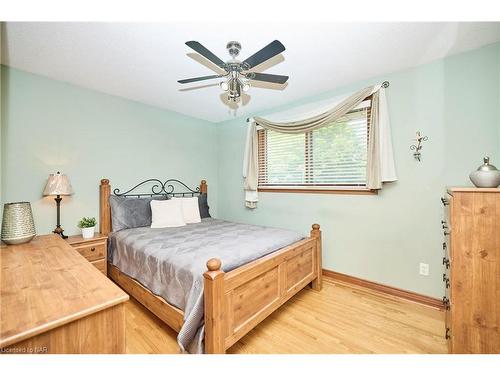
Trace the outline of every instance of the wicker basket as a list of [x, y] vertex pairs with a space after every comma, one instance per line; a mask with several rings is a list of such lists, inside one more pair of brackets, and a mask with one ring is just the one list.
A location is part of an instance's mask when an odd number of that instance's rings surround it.
[[13, 203], [7, 203], [4, 205], [2, 226], [1, 233], [1, 240], [7, 244], [13, 245], [14, 244], [19, 244], [28, 242], [35, 237], [36, 233], [30, 202], [15, 202]]

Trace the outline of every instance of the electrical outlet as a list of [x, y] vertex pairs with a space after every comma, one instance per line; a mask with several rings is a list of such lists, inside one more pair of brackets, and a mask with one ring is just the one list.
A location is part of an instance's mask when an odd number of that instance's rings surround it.
[[420, 263], [419, 266], [419, 274], [424, 276], [428, 276], [429, 274], [429, 264], [425, 263]]

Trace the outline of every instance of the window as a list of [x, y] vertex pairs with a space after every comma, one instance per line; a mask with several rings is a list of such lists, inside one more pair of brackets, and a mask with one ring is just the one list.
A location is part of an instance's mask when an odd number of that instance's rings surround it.
[[264, 129], [258, 130], [259, 167], [259, 190], [264, 191], [281, 190], [289, 191], [348, 190], [358, 190], [369, 191], [366, 187], [366, 172], [368, 139], [371, 105], [371, 100], [366, 100], [342, 118], [328, 126], [304, 134], [286, 134]]

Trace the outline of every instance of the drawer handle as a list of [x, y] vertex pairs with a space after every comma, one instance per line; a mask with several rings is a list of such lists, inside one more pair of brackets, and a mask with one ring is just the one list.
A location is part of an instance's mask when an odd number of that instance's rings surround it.
[[96, 250], [96, 249], [97, 248], [93, 247], [90, 249], [92, 252]]
[[446, 278], [446, 274], [444, 272], [443, 275], [443, 282], [445, 282], [446, 288], [449, 288], [450, 286], [450, 280], [447, 276]]
[[444, 242], [443, 241], [442, 248], [443, 246], [443, 251], [446, 251], [447, 247], [446, 243]]
[[450, 310], [450, 302], [449, 300], [445, 295], [442, 300], [443, 302], [443, 304], [446, 309], [446, 310]]
[[445, 236], [450, 235], [450, 234], [451, 233], [446, 231], [447, 227], [446, 228], [443, 226], [444, 231], [443, 232], [444, 237]]
[[450, 205], [449, 204], [449, 200], [443, 197], [441, 197], [441, 201], [444, 206]]
[[447, 340], [451, 338], [450, 333], [449, 335], [450, 329], [451, 328], [446, 328], [445, 335], [445, 339]]
[[446, 269], [449, 269], [450, 265], [450, 263], [449, 259], [448, 259], [444, 257], [443, 258], [442, 264], [446, 266]]

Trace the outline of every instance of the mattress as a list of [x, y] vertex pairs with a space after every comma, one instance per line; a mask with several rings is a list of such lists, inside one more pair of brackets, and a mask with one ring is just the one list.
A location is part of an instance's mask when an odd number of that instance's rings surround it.
[[109, 238], [108, 259], [125, 274], [135, 279], [152, 292], [162, 297], [172, 305], [184, 311], [184, 323], [179, 333], [177, 340], [182, 350], [194, 353], [202, 353], [204, 332], [203, 313], [203, 274], [206, 270], [206, 262], [211, 258], [219, 258], [222, 263], [222, 270], [228, 272], [240, 266], [269, 254], [304, 238], [304, 235], [289, 230], [231, 222], [212, 218], [204, 218], [201, 223], [191, 224], [182, 227], [154, 229], [145, 227], [121, 230], [110, 234]]

